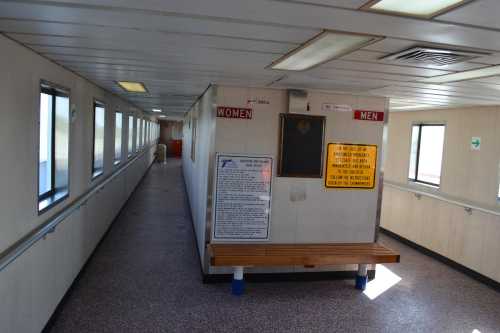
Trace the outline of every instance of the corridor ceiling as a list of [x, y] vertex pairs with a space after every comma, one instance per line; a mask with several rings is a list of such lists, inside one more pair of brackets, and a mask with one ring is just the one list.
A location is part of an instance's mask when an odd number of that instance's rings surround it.
[[[500, 0], [475, 0], [431, 19], [422, 19], [370, 12], [359, 9], [369, 0], [134, 0], [18, 0], [0, 1], [0, 29], [4, 34], [99, 85], [122, 96], [147, 111], [160, 107], [169, 118], [179, 120], [210, 83], [241, 86], [315, 89], [390, 97], [392, 110], [500, 104], [500, 80], [498, 76], [444, 84], [431, 84], [422, 82], [424, 78], [500, 64]], [[385, 37], [379, 41], [309, 70], [300, 72], [278, 71], [267, 68], [272, 62], [325, 30], [366, 33]], [[484, 53], [470, 61], [443, 66], [391, 62], [380, 58], [416, 46], [423, 46]], [[142, 95], [128, 94], [116, 85], [116, 81], [137, 81], [145, 83], [149, 93]]]

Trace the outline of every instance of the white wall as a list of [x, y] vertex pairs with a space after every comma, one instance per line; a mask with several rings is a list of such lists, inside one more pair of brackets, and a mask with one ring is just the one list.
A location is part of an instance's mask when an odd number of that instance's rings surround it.
[[[256, 154], [269, 155], [274, 158], [271, 228], [271, 243], [328, 243], [373, 242], [376, 218], [378, 191], [378, 181], [374, 190], [344, 190], [326, 189], [324, 185], [324, 172], [322, 179], [277, 177], [278, 144], [279, 140], [279, 114], [287, 112], [288, 99], [286, 90], [219, 87], [217, 97], [217, 104], [223, 106], [246, 107], [248, 100], [266, 100], [269, 104], [253, 104], [253, 118], [249, 120], [217, 118], [216, 133], [216, 152], [223, 153]], [[338, 105], [348, 105], [356, 109], [385, 111], [386, 98], [366, 97], [325, 93], [310, 91], [308, 99], [311, 108], [308, 114], [326, 116], [325, 139], [325, 155], [327, 143], [343, 143], [376, 144], [379, 148], [379, 163], [381, 159], [381, 147], [384, 123], [354, 120], [352, 112], [321, 111], [323, 103], [332, 103]], [[293, 202], [290, 194], [294, 191], [305, 191], [306, 200]]]
[[[500, 212], [497, 196], [499, 180], [500, 148], [498, 137], [500, 129], [500, 107], [478, 107], [458, 109], [391, 113], [389, 124], [388, 153], [385, 165], [385, 176], [387, 180], [405, 187], [415, 188], [414, 184], [408, 183], [411, 125], [416, 122], [444, 122], [446, 126], [441, 185], [437, 192], [420, 185], [419, 189], [452, 199]], [[406, 191], [386, 186], [384, 190], [381, 226], [399, 235], [455, 261], [490, 278], [500, 282], [500, 262], [497, 257], [500, 252], [500, 217], [473, 210], [471, 215], [462, 207], [424, 196], [419, 199]], [[481, 151], [471, 151], [470, 144], [472, 137], [482, 137]]]
[[[217, 86], [211, 86], [193, 107], [186, 116], [183, 126], [183, 172], [192, 215], [199, 253], [202, 264], [204, 264], [206, 234], [207, 212], [207, 204], [209, 199], [209, 179], [211, 151], [213, 151], [214, 143], [215, 120], [214, 103], [217, 90]], [[196, 129], [195, 156], [194, 162], [191, 158], [192, 138], [193, 128], [196, 122]], [[205, 271], [208, 267], [203, 266]]]
[[[271, 155], [277, 163], [279, 128], [279, 114], [287, 111], [287, 92], [283, 90], [212, 86], [193, 108], [184, 120], [183, 149], [183, 168], [201, 259], [204, 265], [206, 233], [212, 223], [212, 212], [207, 209], [207, 202], [211, 203], [214, 187], [210, 185], [209, 180], [214, 178], [215, 152], [226, 153]], [[308, 179], [277, 177], [274, 169], [271, 228], [271, 243], [365, 242], [372, 242], [374, 238], [378, 192], [378, 183], [374, 190], [327, 190], [324, 186], [324, 179]], [[355, 108], [384, 111], [386, 107], [386, 99], [382, 98], [367, 97], [311, 92], [309, 98], [311, 109], [310, 114], [326, 116], [326, 143], [331, 142], [374, 144], [379, 146], [379, 166], [382, 154], [381, 148], [383, 129], [383, 123], [355, 121], [351, 112], [322, 112], [322, 103], [346, 104]], [[253, 106], [253, 120], [215, 118], [215, 106], [247, 107], [248, 99], [259, 99], [269, 101], [269, 104], [257, 104]], [[196, 159], [194, 164], [191, 159], [192, 118], [197, 118]], [[307, 196], [306, 200], [299, 202], [290, 202], [290, 192], [298, 188], [303, 189]], [[305, 268], [288, 267], [290, 268], [251, 269], [253, 272], [276, 271], [297, 271]], [[205, 273], [223, 273], [229, 271], [205, 266]], [[354, 268], [336, 266], [336, 270]], [[329, 267], [324, 267], [319, 270], [335, 270]]]
[[[114, 172], [114, 112], [117, 108], [124, 113], [123, 134], [123, 166], [127, 155], [127, 144], [128, 114], [142, 116], [142, 112], [126, 102], [10, 40], [0, 35], [0, 115], [0, 149], [2, 157], [0, 164], [0, 253], [12, 245], [94, 186], [91, 180], [93, 113], [93, 98], [106, 102], [106, 119], [104, 175], [95, 181], [101, 181]], [[146, 153], [102, 191], [88, 201], [86, 205], [69, 217], [50, 235], [36, 244], [0, 273], [0, 333], [40, 332], [48, 319], [102, 236], [153, 160], [154, 147], [147, 147]], [[70, 142], [70, 193], [68, 198], [42, 215], [38, 216], [37, 177], [37, 165], [39, 100], [40, 82], [41, 78], [71, 90], [70, 103], [76, 106], [76, 119], [71, 123]]]

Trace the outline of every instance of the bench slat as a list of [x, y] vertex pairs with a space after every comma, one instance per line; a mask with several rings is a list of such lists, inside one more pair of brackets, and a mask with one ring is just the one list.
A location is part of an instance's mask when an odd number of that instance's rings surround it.
[[359, 243], [355, 244], [209, 244], [208, 248], [211, 259], [212, 266], [313, 266], [357, 264], [395, 263], [400, 261], [400, 257], [398, 253], [388, 248], [377, 243]]

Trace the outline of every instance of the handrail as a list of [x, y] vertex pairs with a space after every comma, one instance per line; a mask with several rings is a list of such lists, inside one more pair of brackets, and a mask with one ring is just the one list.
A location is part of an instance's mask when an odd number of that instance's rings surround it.
[[433, 193], [423, 190], [417, 189], [413, 187], [399, 183], [386, 180], [384, 182], [384, 186], [388, 186], [399, 190], [409, 192], [414, 194], [417, 196], [423, 196], [431, 198], [445, 202], [451, 204], [462, 207], [470, 214], [471, 214], [473, 210], [497, 216], [500, 216], [500, 210], [496, 210], [480, 206], [471, 202], [466, 202], [466, 201], [454, 198], [441, 194]]
[[[55, 231], [56, 227], [74, 212], [84, 206], [91, 197], [102, 190], [112, 181], [130, 166], [149, 151], [149, 149], [146, 149], [127, 162], [100, 183], [80, 196], [61, 211], [57, 213], [11, 246], [1, 253], [0, 254], [0, 272], [3, 270], [37, 242], [45, 237], [49, 234]], [[151, 148], [155, 145], [153, 145], [148, 148]]]

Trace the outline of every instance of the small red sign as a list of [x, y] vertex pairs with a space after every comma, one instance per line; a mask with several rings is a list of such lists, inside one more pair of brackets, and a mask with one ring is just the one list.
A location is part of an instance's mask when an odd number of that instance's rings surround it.
[[252, 109], [246, 108], [228, 107], [224, 107], [222, 106], [217, 108], [217, 117], [227, 118], [248, 119], [252, 119]]
[[358, 120], [375, 121], [380, 121], [380, 122], [384, 121], [384, 112], [375, 111], [361, 110], [354, 110], [354, 119]]

